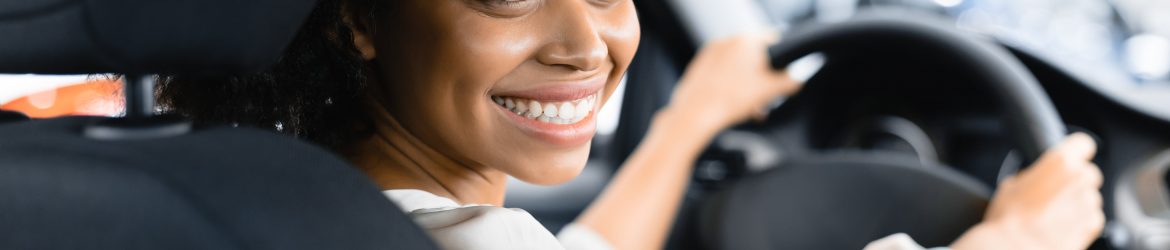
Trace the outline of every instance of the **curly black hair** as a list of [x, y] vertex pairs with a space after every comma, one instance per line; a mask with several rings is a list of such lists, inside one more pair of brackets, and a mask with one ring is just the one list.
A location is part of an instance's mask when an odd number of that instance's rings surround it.
[[369, 11], [369, 15], [373, 14], [374, 0], [319, 0], [314, 9], [277, 63], [258, 73], [221, 77], [205, 77], [181, 75], [160, 75], [157, 87], [157, 102], [164, 111], [183, 115], [202, 125], [217, 124], [234, 124], [269, 129], [304, 139], [335, 150], [340, 150], [345, 146], [368, 135], [372, 131], [363, 92], [365, 88], [367, 64], [353, 44], [353, 34], [346, 22], [344, 12], [352, 9]]

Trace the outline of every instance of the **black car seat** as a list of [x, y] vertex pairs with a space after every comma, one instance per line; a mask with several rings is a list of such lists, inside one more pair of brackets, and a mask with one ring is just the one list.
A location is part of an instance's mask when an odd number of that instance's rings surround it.
[[314, 0], [0, 0], [0, 73], [77, 74], [108, 73], [127, 74], [125, 118], [79, 117], [0, 123], [0, 249], [436, 249], [430, 239], [365, 177], [338, 157], [318, 147], [272, 132], [227, 126], [195, 127], [180, 118], [153, 115], [151, 74], [170, 73], [214, 75], [244, 73], [260, 69], [275, 61], [314, 5]]
[[29, 119], [29, 117], [19, 112], [12, 111], [0, 110], [0, 124], [10, 122], [24, 121]]

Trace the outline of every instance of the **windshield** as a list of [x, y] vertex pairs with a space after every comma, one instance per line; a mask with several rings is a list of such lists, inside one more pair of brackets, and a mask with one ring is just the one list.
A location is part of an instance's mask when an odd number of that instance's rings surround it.
[[1170, 14], [1170, 2], [1159, 0], [1118, 0], [1114, 1], [1092, 0], [757, 0], [775, 25], [782, 28], [806, 21], [832, 22], [850, 17], [860, 9], [871, 6], [894, 6], [921, 9], [946, 14], [962, 29], [992, 36], [1001, 42], [1036, 55], [1062, 68], [1111, 96], [1152, 109], [1170, 107]]

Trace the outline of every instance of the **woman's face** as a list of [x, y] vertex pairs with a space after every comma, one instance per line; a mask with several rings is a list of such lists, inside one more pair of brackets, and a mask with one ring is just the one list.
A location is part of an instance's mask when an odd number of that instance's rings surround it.
[[530, 183], [551, 184], [564, 182], [576, 176], [586, 163], [595, 129], [595, 114], [616, 88], [634, 55], [640, 39], [640, 29], [634, 6], [630, 0], [396, 0], [387, 2], [395, 7], [377, 14], [368, 37], [372, 37], [379, 92], [375, 97], [401, 125], [422, 143], [464, 164], [493, 168]]

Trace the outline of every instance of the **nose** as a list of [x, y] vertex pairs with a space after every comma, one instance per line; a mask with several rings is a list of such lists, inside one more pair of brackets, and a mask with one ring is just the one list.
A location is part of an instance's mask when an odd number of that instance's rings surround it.
[[559, 24], [547, 26], [555, 30], [550, 32], [548, 42], [538, 51], [537, 60], [543, 64], [553, 66], [563, 67], [579, 71], [593, 71], [604, 65], [608, 57], [608, 50], [607, 45], [601, 36], [601, 32], [595, 24], [590, 10], [591, 6], [585, 1], [562, 1], [551, 1], [550, 3], [559, 3], [558, 11], [555, 11], [553, 21]]

